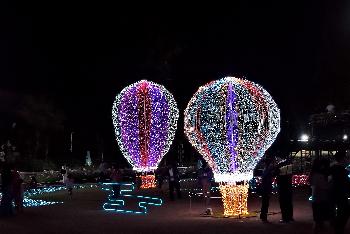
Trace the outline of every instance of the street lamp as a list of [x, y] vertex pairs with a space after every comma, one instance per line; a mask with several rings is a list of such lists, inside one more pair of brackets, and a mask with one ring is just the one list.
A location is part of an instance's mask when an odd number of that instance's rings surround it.
[[309, 136], [306, 134], [302, 134], [299, 140], [298, 141], [304, 142], [308, 142], [309, 140]]
[[346, 134], [343, 135], [343, 139], [344, 141], [348, 140], [348, 135]]

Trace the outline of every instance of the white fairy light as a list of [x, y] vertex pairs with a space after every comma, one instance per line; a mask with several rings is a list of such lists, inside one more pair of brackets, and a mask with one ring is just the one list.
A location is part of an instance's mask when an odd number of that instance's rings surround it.
[[[260, 86], [250, 81], [233, 77], [227, 77], [225, 78], [211, 82], [199, 88], [188, 104], [184, 114], [184, 131], [190, 142], [204, 158], [212, 169], [214, 174], [215, 181], [234, 185], [238, 182], [244, 181], [244, 183], [253, 178], [253, 170], [258, 162], [274, 141], [280, 130], [280, 111], [270, 94]], [[223, 185], [222, 188], [228, 190], [221, 192], [228, 195], [233, 194], [233, 192], [246, 191], [246, 187], [239, 188], [229, 188]], [[231, 206], [225, 203], [225, 207], [240, 207], [239, 214], [246, 213], [241, 205], [237, 205]], [[238, 195], [236, 198], [226, 199], [231, 201], [239, 199], [246, 199], [246, 196]]]
[[117, 96], [112, 109], [112, 116], [117, 140], [120, 148], [124, 156], [136, 172], [151, 172], [155, 170], [163, 157], [169, 150], [175, 135], [179, 113], [175, 100], [170, 92], [161, 85], [146, 80], [142, 80], [123, 89]]

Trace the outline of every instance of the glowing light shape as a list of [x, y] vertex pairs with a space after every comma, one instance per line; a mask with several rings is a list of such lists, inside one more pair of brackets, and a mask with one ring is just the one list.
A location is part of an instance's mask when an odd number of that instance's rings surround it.
[[156, 183], [155, 176], [154, 174], [152, 175], [143, 175], [139, 176], [141, 177], [141, 184], [140, 188], [143, 189], [155, 188], [156, 187]]
[[[184, 122], [185, 133], [191, 143], [207, 162], [213, 171], [214, 175], [215, 181], [221, 183], [221, 194], [226, 194], [223, 198], [225, 211], [224, 215], [240, 215], [246, 212], [246, 195], [236, 195], [237, 192], [242, 193], [246, 191], [248, 187], [245, 183], [253, 178], [253, 170], [258, 162], [274, 141], [280, 130], [280, 113], [279, 109], [268, 92], [258, 85], [250, 81], [233, 77], [228, 77], [211, 82], [199, 88], [190, 101], [185, 111]], [[239, 200], [245, 208], [231, 208], [242, 206], [238, 204], [229, 205], [224, 202], [234, 202]], [[236, 182], [242, 182], [238, 186]], [[229, 185], [236, 188], [228, 188]], [[226, 199], [227, 195], [231, 199]]]
[[[35, 207], [52, 205], [57, 204], [61, 204], [64, 202], [56, 202], [46, 201], [39, 199], [33, 199], [29, 197], [35, 196], [42, 195], [42, 194], [51, 193], [59, 191], [66, 189], [66, 187], [64, 186], [52, 186], [54, 187], [49, 187], [33, 189], [28, 190], [24, 192], [23, 205], [23, 207]], [[2, 195], [0, 192], [0, 198], [1, 200]]]
[[249, 185], [247, 184], [232, 186], [232, 184], [222, 184], [219, 186], [222, 197], [223, 202], [224, 206], [224, 210], [227, 212], [223, 214], [226, 215], [231, 216], [238, 215], [247, 215], [248, 213], [247, 205], [248, 191]]
[[135, 171], [144, 173], [153, 172], [169, 149], [173, 140], [177, 126], [177, 122], [179, 113], [176, 103], [171, 93], [161, 85], [146, 80], [142, 80], [123, 89], [117, 96], [112, 109], [112, 114], [116, 137], [120, 148], [124, 156], [131, 165]]
[[[161, 206], [163, 202], [162, 199], [153, 197], [146, 196], [132, 195], [127, 193], [133, 192], [135, 187], [133, 183], [103, 183], [102, 189], [106, 191], [110, 191], [112, 193], [108, 197], [108, 202], [103, 204], [103, 209], [107, 211], [113, 211], [118, 213], [131, 214], [148, 214], [148, 209], [146, 208], [150, 205], [155, 206]], [[134, 199], [138, 200], [138, 210], [126, 209], [122, 209], [126, 206], [125, 203], [126, 199], [130, 200]], [[113, 187], [114, 185], [118, 185], [124, 187], [124, 189], [121, 189], [119, 194], [114, 194]]]
[[292, 185], [295, 187], [305, 186], [309, 186], [310, 184], [309, 177], [310, 176], [305, 174], [302, 174], [298, 175], [292, 175]]
[[[66, 186], [50, 186], [48, 187], [44, 187], [33, 189], [26, 190], [24, 193], [23, 206], [26, 207], [35, 207], [52, 205], [59, 204], [63, 204], [63, 202], [57, 201], [46, 201], [44, 200], [31, 198], [31, 197], [40, 196], [40, 195], [52, 193], [64, 190], [66, 190]], [[95, 184], [91, 184], [89, 185], [76, 185], [75, 184], [74, 189], [80, 189], [95, 188], [99, 187]], [[0, 195], [0, 199], [1, 201], [2, 194], [1, 192]]]
[[304, 142], [308, 142], [309, 140], [309, 136], [306, 134], [302, 134], [299, 140], [298, 141]]

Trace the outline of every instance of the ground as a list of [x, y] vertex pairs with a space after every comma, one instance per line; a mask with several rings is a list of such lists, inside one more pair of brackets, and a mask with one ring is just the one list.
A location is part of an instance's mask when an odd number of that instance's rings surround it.
[[[273, 197], [270, 211], [278, 213], [268, 217], [271, 223], [267, 224], [262, 223], [257, 217], [243, 219], [200, 217], [205, 208], [204, 203], [199, 199], [192, 200], [190, 208], [190, 198], [184, 198], [180, 200], [170, 201], [166, 198], [166, 194], [160, 194], [159, 191], [152, 193], [153, 197], [157, 195], [164, 198], [164, 204], [159, 207], [151, 207], [147, 215], [118, 214], [104, 211], [102, 205], [106, 198], [106, 193], [96, 189], [83, 190], [75, 191], [73, 198], [70, 200], [65, 192], [59, 192], [55, 194], [48, 195], [45, 199], [60, 200], [65, 203], [50, 206], [26, 208], [24, 212], [13, 217], [0, 220], [0, 234], [4, 233], [9, 234], [14, 233], [18, 234], [27, 233], [82, 233], [86, 234], [91, 233], [168, 233], [244, 233], [281, 233], [285, 234], [292, 233], [312, 233], [312, 211], [305, 192], [296, 192], [294, 198], [294, 212], [295, 222], [288, 224], [279, 224], [280, 217], [277, 198]], [[260, 203], [258, 197], [251, 196], [249, 200], [249, 211], [255, 211], [259, 210]], [[221, 212], [221, 206], [220, 199], [213, 199], [210, 205], [215, 212]], [[348, 223], [347, 229], [347, 233], [350, 233], [350, 223]], [[141, 191], [137, 194], [148, 192]]]

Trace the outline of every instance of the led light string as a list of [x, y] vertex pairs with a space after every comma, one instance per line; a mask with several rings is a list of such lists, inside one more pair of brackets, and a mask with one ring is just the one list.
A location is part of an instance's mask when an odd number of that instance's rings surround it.
[[[134, 191], [135, 187], [133, 183], [102, 183], [102, 190], [109, 191], [108, 200], [107, 202], [103, 204], [103, 209], [106, 211], [112, 211], [117, 213], [132, 214], [148, 214], [148, 206], [161, 206], [163, 203], [162, 199], [153, 197], [127, 194]], [[126, 199], [130, 200], [134, 199], [138, 200], [138, 210], [124, 209], [126, 203]], [[120, 189], [119, 194], [115, 194], [115, 191], [113, 190], [113, 186], [120, 186], [124, 189]]]
[[[200, 87], [196, 94], [191, 99], [185, 111], [185, 133], [191, 143], [203, 156], [213, 170], [216, 182], [248, 180], [252, 178], [252, 171], [266, 150], [272, 143], [276, 137], [279, 131], [279, 110], [269, 94], [258, 85], [252, 82], [232, 77], [228, 77]], [[235, 161], [228, 160], [228, 158], [235, 158]], [[233, 155], [237, 154], [236, 159]]]
[[136, 172], [151, 172], [155, 170], [165, 154], [168, 152], [175, 135], [179, 113], [176, 103], [172, 94], [161, 85], [145, 80], [140, 81], [128, 86], [121, 91], [116, 97], [112, 110], [112, 117], [118, 144], [124, 156]]
[[[61, 204], [64, 202], [56, 201], [47, 201], [39, 199], [35, 199], [31, 197], [41, 196], [39, 195], [54, 193], [59, 191], [66, 190], [66, 186], [50, 186], [48, 187], [44, 187], [33, 189], [26, 190], [24, 193], [23, 206], [26, 207], [35, 207], [53, 205], [57, 204]], [[97, 188], [99, 186], [95, 184], [89, 184], [87, 185], [75, 185], [74, 188], [77, 189]], [[2, 196], [2, 193], [0, 193], [0, 200]]]
[[[233, 77], [227, 77], [225, 78], [211, 82], [199, 88], [188, 104], [184, 114], [184, 123], [185, 133], [190, 142], [194, 147], [203, 157], [212, 169], [214, 174], [215, 181], [220, 183], [220, 190], [222, 194], [225, 211], [226, 214], [246, 213], [246, 202], [248, 187], [248, 181], [253, 178], [253, 170], [258, 162], [274, 141], [280, 130], [280, 112], [276, 104], [268, 92], [258, 85], [250, 81]], [[244, 186], [235, 184], [240, 181], [244, 182]]]
[[149, 175], [145, 174], [144, 176], [144, 174], [140, 176], [141, 180], [141, 184], [140, 188], [143, 189], [157, 188], [156, 187], [156, 182], [155, 175], [153, 174]]

